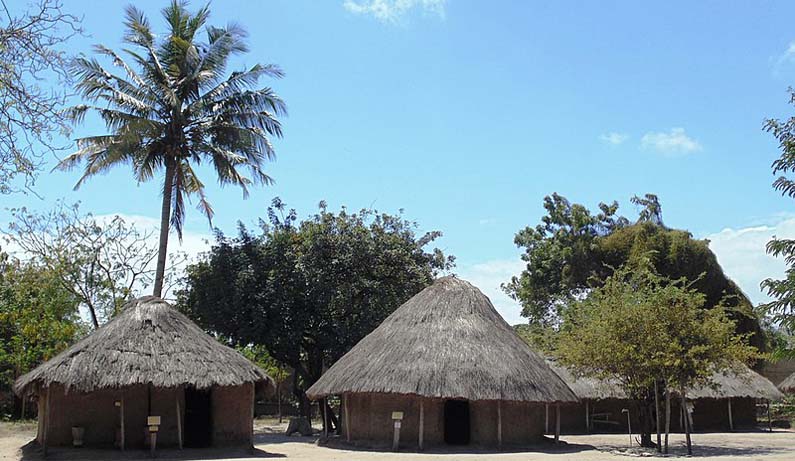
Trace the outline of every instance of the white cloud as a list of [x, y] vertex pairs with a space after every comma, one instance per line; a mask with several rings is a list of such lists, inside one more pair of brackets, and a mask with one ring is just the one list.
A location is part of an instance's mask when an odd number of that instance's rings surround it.
[[768, 278], [783, 278], [786, 266], [782, 258], [774, 258], [766, 253], [765, 246], [774, 235], [780, 238], [795, 238], [795, 218], [789, 217], [770, 224], [736, 229], [727, 228], [717, 233], [711, 234], [704, 237], [710, 240], [710, 247], [717, 256], [719, 262], [727, 276], [734, 280], [750, 298], [755, 305], [764, 302], [771, 300], [760, 288], [760, 282]]
[[345, 0], [343, 4], [344, 8], [349, 11], [356, 14], [369, 15], [384, 23], [399, 23], [411, 10], [418, 10], [425, 14], [432, 14], [444, 19], [445, 13], [446, 0]]
[[775, 59], [775, 61], [773, 64], [773, 71], [774, 75], [777, 75], [785, 64], [795, 61], [795, 41], [789, 43], [785, 51]]
[[627, 134], [615, 132], [608, 133], [599, 135], [599, 140], [605, 143], [612, 145], [619, 145], [626, 141], [629, 137]]
[[496, 223], [496, 218], [490, 217], [488, 218], [483, 218], [478, 221], [479, 225], [483, 226], [488, 225], [492, 225]]
[[687, 135], [684, 128], [673, 128], [668, 132], [648, 132], [644, 134], [641, 140], [641, 146], [645, 149], [652, 149], [664, 154], [673, 155], [694, 153], [703, 149], [700, 143]]
[[455, 271], [460, 278], [468, 281], [477, 287], [487, 295], [497, 310], [508, 323], [512, 325], [528, 322], [525, 318], [521, 317], [521, 307], [519, 303], [511, 298], [502, 291], [500, 285], [510, 280], [512, 276], [518, 275], [525, 267], [525, 263], [517, 257], [516, 259], [494, 260], [468, 265], [459, 265]]

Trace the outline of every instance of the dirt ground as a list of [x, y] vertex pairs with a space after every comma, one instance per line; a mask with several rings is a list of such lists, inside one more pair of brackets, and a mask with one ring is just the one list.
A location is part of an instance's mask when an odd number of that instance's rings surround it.
[[[202, 459], [246, 461], [268, 458], [281, 458], [301, 460], [390, 461], [444, 461], [465, 460], [522, 461], [617, 460], [653, 456], [637, 449], [628, 449], [628, 436], [619, 434], [562, 436], [563, 445], [544, 444], [534, 447], [494, 452], [474, 449], [454, 450], [429, 449], [422, 453], [406, 451], [398, 453], [347, 447], [343, 448], [339, 442], [330, 444], [335, 447], [317, 445], [317, 437], [283, 436], [282, 432], [285, 426], [273, 421], [258, 420], [255, 425], [255, 451], [239, 450], [162, 450], [157, 455], [158, 460], [198, 460]], [[775, 432], [698, 433], [693, 435], [694, 456], [706, 460], [725, 461], [742, 460], [795, 461], [795, 431], [776, 430]], [[42, 460], [39, 447], [26, 445], [35, 437], [35, 424], [27, 423], [18, 424], [0, 423], [0, 460]], [[107, 450], [63, 449], [52, 449], [47, 460], [104, 460], [109, 459], [150, 460], [148, 453], [131, 451], [123, 453]], [[672, 453], [669, 457], [681, 457], [685, 455], [684, 436], [672, 433], [671, 443]]]

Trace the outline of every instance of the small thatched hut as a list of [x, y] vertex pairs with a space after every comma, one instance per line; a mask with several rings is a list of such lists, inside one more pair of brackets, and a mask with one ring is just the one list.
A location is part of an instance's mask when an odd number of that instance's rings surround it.
[[787, 393], [795, 393], [795, 372], [782, 381], [778, 386], [781, 391]]
[[[693, 388], [686, 393], [687, 399], [693, 403], [692, 421], [694, 430], [731, 430], [742, 427], [754, 427], [757, 423], [757, 403], [778, 400], [783, 396], [770, 381], [744, 365], [739, 364], [729, 369], [714, 373], [711, 379], [712, 385]], [[629, 409], [633, 427], [638, 427], [639, 422], [632, 402], [628, 400], [626, 394], [618, 384], [610, 381], [575, 376], [570, 370], [550, 360], [550, 366], [569, 386], [582, 402], [570, 411], [565, 412], [561, 424], [564, 432], [568, 432], [626, 430], [627, 415], [620, 413], [623, 408]], [[679, 400], [672, 400], [672, 430], [681, 430]]]
[[73, 427], [82, 428], [84, 444], [94, 446], [142, 447], [148, 443], [148, 416], [160, 416], [156, 446], [203, 446], [252, 445], [255, 387], [272, 383], [266, 373], [234, 350], [221, 344], [160, 298], [146, 297], [129, 302], [119, 315], [60, 354], [18, 379], [15, 384], [16, 394], [37, 394], [39, 403], [39, 423], [37, 439], [44, 447], [72, 445]]
[[406, 445], [423, 447], [423, 443], [476, 444], [484, 445], [525, 444], [542, 438], [544, 427], [544, 404], [577, 401], [571, 390], [498, 314], [487, 297], [468, 282], [451, 276], [441, 278], [406, 302], [330, 368], [306, 393], [315, 400], [334, 394], [343, 397], [342, 429], [347, 438], [388, 445], [393, 439], [393, 412], [402, 412], [400, 439]]

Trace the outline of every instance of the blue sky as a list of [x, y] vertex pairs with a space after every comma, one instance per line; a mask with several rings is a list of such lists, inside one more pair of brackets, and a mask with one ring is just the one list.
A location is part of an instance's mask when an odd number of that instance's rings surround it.
[[[749, 2], [729, 7], [723, 2], [562, 2], [431, 0], [214, 1], [211, 24], [238, 22], [249, 30], [251, 53], [233, 62], [233, 69], [259, 62], [280, 64], [287, 74], [283, 80], [269, 82], [290, 106], [283, 139], [276, 142], [278, 160], [268, 168], [277, 185], [257, 190], [244, 202], [238, 189], [220, 189], [205, 175], [216, 211], [215, 226], [232, 233], [236, 222], [254, 223], [277, 194], [304, 216], [313, 212], [321, 199], [333, 206], [372, 207], [391, 213], [401, 209], [424, 230], [443, 230], [439, 246], [458, 257], [457, 273], [481, 286], [511, 323], [519, 321], [518, 310], [496, 287], [521, 268], [512, 235], [523, 226], [540, 222], [543, 196], [555, 192], [594, 208], [599, 201], [619, 200], [625, 213], [634, 217], [630, 196], [650, 192], [660, 195], [666, 224], [711, 240], [724, 268], [756, 302], [764, 300], [757, 287], [762, 278], [781, 273], [784, 264], [764, 256], [764, 243], [772, 234], [795, 237], [795, 202], [772, 191], [770, 164], [778, 155], [775, 140], [761, 129], [765, 118], [793, 115], [786, 91], [795, 81], [795, 36], [790, 25], [795, 9], [791, 2]], [[158, 184], [136, 185], [123, 167], [72, 192], [78, 173], [44, 173], [35, 189], [43, 198], [15, 195], [0, 198], [0, 205], [46, 209], [57, 199], [82, 202], [84, 210], [100, 214], [122, 213], [150, 224], [159, 211]], [[89, 53], [94, 42], [120, 48], [124, 2], [69, 0], [66, 8], [83, 16], [88, 37], [70, 40], [68, 50]], [[192, 243], [209, 233], [207, 222], [191, 208], [186, 227]], [[157, 31], [164, 31], [158, 11], [166, 1], [136, 2], [148, 13]], [[92, 120], [77, 129], [75, 136], [104, 133], [104, 127]]]

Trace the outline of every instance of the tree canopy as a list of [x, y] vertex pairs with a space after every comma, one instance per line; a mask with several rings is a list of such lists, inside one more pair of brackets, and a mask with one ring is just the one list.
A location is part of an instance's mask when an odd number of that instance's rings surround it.
[[215, 244], [203, 260], [187, 268], [186, 286], [178, 297], [178, 305], [202, 327], [239, 345], [264, 345], [271, 357], [295, 369], [294, 390], [298, 398], [305, 399], [303, 391], [321, 376], [324, 365], [331, 365], [401, 304], [431, 283], [437, 273], [452, 266], [454, 260], [436, 249], [427, 252], [424, 248], [441, 235], [438, 231], [416, 236], [416, 225], [400, 216], [381, 213], [371, 210], [330, 212], [322, 201], [318, 213], [308, 219], [299, 222], [295, 211], [287, 211], [282, 201], [276, 199], [258, 236], [241, 225], [238, 237], [229, 238], [219, 234]]
[[735, 283], [726, 277], [707, 241], [694, 239], [688, 231], [666, 228], [662, 223], [661, 207], [656, 196], [648, 194], [643, 198], [633, 198], [633, 202], [641, 206], [640, 217], [635, 223], [619, 215], [617, 201], [608, 205], [601, 202], [598, 214], [593, 214], [583, 205], [573, 204], [557, 193], [545, 198], [544, 204], [547, 214], [536, 227], [527, 227], [516, 234], [515, 243], [525, 251], [522, 257], [528, 268], [503, 286], [507, 293], [522, 303], [523, 314], [533, 324], [545, 327], [558, 325], [568, 305], [604, 283], [617, 267], [636, 262], [640, 258], [649, 258], [654, 270], [663, 276], [673, 279], [686, 278], [705, 298], [704, 307], [710, 308], [720, 304], [736, 323], [738, 332], [755, 334], [748, 339], [755, 345], [763, 348], [764, 342], [757, 317], [750, 302]]

